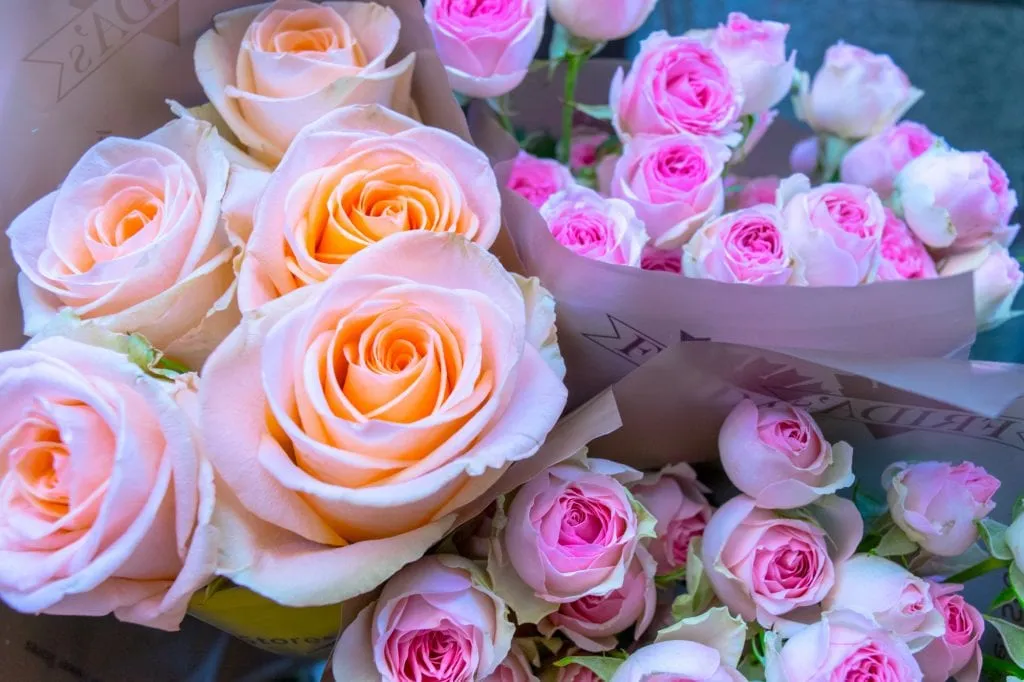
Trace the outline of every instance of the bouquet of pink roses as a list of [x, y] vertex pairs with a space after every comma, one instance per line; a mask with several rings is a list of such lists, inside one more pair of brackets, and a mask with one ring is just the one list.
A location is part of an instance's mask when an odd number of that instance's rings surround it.
[[[512, 15], [535, 16], [543, 7], [527, 2], [502, 2], [503, 10], [466, 22], [455, 5], [427, 3], [428, 17], [455, 91], [490, 101], [470, 112], [474, 137], [495, 161], [500, 180], [514, 193], [503, 209], [527, 273], [541, 277], [561, 305], [569, 384], [574, 401], [593, 394], [678, 339], [698, 338], [796, 348], [939, 357], [964, 349], [972, 340], [975, 326], [987, 330], [1011, 318], [1010, 307], [1024, 280], [1018, 262], [1006, 250], [1019, 228], [1009, 223], [1018, 201], [1003, 170], [987, 153], [956, 151], [924, 126], [901, 118], [922, 95], [889, 57], [838, 42], [813, 78], [796, 70], [796, 55], [785, 48], [788, 26], [735, 13], [715, 29], [650, 35], [631, 64], [618, 65], [590, 59], [610, 37], [629, 35], [655, 3], [551, 2], [551, 14], [558, 22], [544, 64], [530, 61], [539, 39], [530, 42], [507, 27]], [[791, 162], [798, 174], [744, 177], [746, 163], [779, 114], [776, 107], [791, 90], [798, 117], [817, 135], [795, 146]], [[785, 154], [775, 154], [774, 163], [753, 159], [746, 166], [785, 170]], [[502, 53], [502, 61], [487, 62], [487, 54]]]

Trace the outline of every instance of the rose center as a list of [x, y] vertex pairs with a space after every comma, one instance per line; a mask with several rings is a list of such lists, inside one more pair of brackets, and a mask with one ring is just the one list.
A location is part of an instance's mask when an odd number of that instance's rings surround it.
[[946, 622], [945, 640], [954, 646], [963, 646], [971, 642], [974, 636], [974, 624], [969, 615], [965, 601], [960, 595], [952, 595], [945, 598], [941, 604]]
[[[663, 183], [676, 190], [688, 192], [700, 187], [708, 178], [708, 166], [703, 154], [699, 148], [681, 145], [664, 149], [655, 159], [655, 176]], [[669, 199], [679, 199], [676, 195]]]
[[750, 265], [765, 265], [779, 263], [784, 257], [781, 236], [776, 226], [767, 220], [755, 218], [748, 220], [739, 220], [731, 228], [726, 238], [726, 250], [733, 261]]
[[604, 547], [614, 542], [625, 530], [623, 520], [612, 512], [602, 501], [587, 497], [584, 492], [575, 486], [570, 486], [563, 491], [558, 500], [562, 512], [558, 538], [559, 546], [570, 549], [597, 545]]
[[754, 558], [754, 567], [759, 578], [756, 582], [758, 591], [768, 596], [790, 598], [801, 597], [814, 582], [821, 569], [818, 552], [801, 539], [791, 538], [780, 547], [762, 547], [756, 550]]
[[397, 647], [399, 660], [392, 662], [394, 677], [399, 680], [421, 680], [425, 682], [470, 682], [474, 675], [470, 665], [474, 643], [465, 633], [457, 628], [442, 626], [433, 629], [413, 631], [402, 635]]
[[894, 663], [877, 645], [870, 643], [854, 651], [833, 670], [829, 682], [895, 682], [904, 678], [899, 673]]
[[437, 14], [438, 22], [454, 32], [477, 30], [475, 35], [479, 33], [479, 22], [484, 21], [493, 33], [507, 30], [524, 17], [525, 11], [523, 0], [443, 0], [438, 5]]
[[132, 240], [159, 217], [163, 206], [163, 198], [155, 194], [145, 187], [136, 186], [123, 189], [115, 193], [101, 206], [91, 212], [87, 219], [86, 238], [98, 247], [91, 250], [96, 261], [115, 257], [126, 250], [131, 251], [149, 241], [144, 239]]
[[828, 214], [837, 225], [846, 232], [865, 238], [871, 234], [871, 228], [866, 224], [867, 218], [867, 213], [864, 206], [857, 202], [851, 201], [843, 197], [827, 196], [824, 201]]
[[256, 27], [258, 44], [263, 51], [275, 53], [308, 54], [312, 55], [347, 50], [350, 54], [351, 66], [363, 67], [366, 63], [365, 56], [348, 23], [334, 10], [326, 6], [292, 11], [274, 10]]

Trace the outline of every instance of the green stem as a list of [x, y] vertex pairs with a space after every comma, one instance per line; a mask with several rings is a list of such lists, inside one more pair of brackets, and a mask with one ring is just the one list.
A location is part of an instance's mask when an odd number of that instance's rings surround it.
[[975, 565], [945, 579], [944, 583], [951, 583], [962, 584], [972, 579], [979, 577], [992, 571], [1004, 568], [1010, 565], [1011, 561], [998, 559], [994, 557], [990, 557]]
[[569, 52], [566, 56], [566, 71], [563, 95], [562, 124], [562, 135], [558, 148], [558, 160], [563, 164], [568, 165], [570, 156], [575, 108], [575, 92], [580, 68], [585, 60], [587, 55], [574, 52]]

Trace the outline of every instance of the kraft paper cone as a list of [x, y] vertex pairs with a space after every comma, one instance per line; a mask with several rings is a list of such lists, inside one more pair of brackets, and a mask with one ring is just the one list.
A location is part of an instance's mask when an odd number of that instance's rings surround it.
[[[140, 137], [174, 118], [166, 100], [176, 100], [189, 107], [207, 101], [194, 73], [193, 54], [196, 39], [211, 26], [215, 13], [259, 3], [231, 0], [7, 0], [0, 5], [0, 26], [6, 27], [0, 46], [0, 142], [7, 171], [0, 180], [0, 224], [5, 228], [18, 213], [56, 187], [85, 150], [106, 136]], [[274, 652], [298, 655], [325, 654], [340, 626], [340, 604], [290, 613], [275, 604], [260, 605], [260, 597], [242, 588], [219, 582], [214, 590], [197, 593], [192, 606], [197, 616], [251, 643]], [[402, 22], [399, 44], [389, 63], [416, 53], [411, 92], [418, 116], [426, 124], [445, 129], [466, 140], [471, 140], [463, 113], [452, 94], [418, 0], [374, 0], [394, 10]], [[53, 665], [77, 666], [76, 657], [63, 654], [64, 636], [80, 637], [91, 621], [74, 620], [86, 626], [68, 627], [66, 619], [24, 617], [0, 607], [0, 618], [16, 623], [32, 622], [62, 635], [38, 645], [44, 656], [13, 638], [4, 655], [8, 670], [25, 671], [19, 680], [34, 680], [39, 660], [53, 659]], [[0, 328], [0, 349], [16, 348], [23, 343], [21, 310], [16, 287], [17, 269], [11, 258], [8, 239], [0, 239], [0, 312], [5, 322]], [[82, 660], [93, 679], [126, 679], [121, 665], [94, 655]], [[156, 640], [145, 629], [117, 624], [116, 632], [124, 650]], [[510, 270], [522, 270], [509, 235], [504, 230], [492, 250]], [[210, 647], [205, 640], [189, 640], [196, 653]], [[122, 649], [107, 647], [101, 631], [96, 640], [99, 651]], [[163, 678], [155, 676], [146, 679], [184, 679], [191, 670]]]
[[[842, 351], [875, 356], [908, 357], [941, 357], [959, 353], [965, 356], [976, 335], [971, 275], [912, 282], [884, 282], [858, 287], [761, 287], [692, 279], [669, 273], [646, 271], [593, 261], [574, 254], [554, 240], [537, 210], [514, 192], [504, 190], [503, 212], [527, 275], [538, 276], [556, 298], [560, 344], [567, 363], [571, 406], [581, 403], [677, 342], [703, 339], [761, 346]], [[558, 77], [548, 84], [545, 73], [535, 73], [514, 93], [511, 106], [517, 124], [529, 130], [545, 130], [557, 134], [561, 85]], [[468, 116], [475, 141], [495, 162], [500, 182], [504, 183], [519, 145], [499, 124], [488, 107], [475, 103]], [[781, 121], [777, 122], [739, 173], [788, 175], [788, 150], [800, 132]], [[592, 104], [607, 104], [609, 80], [620, 62], [600, 59], [588, 62], [580, 80], [580, 101]]]

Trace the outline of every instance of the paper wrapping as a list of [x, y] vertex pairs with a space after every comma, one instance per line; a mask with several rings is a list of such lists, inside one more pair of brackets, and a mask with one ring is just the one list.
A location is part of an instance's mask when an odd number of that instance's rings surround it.
[[[976, 335], [971, 275], [912, 282], [884, 282], [855, 287], [763, 287], [686, 278], [670, 273], [644, 271], [590, 260], [573, 253], [554, 240], [537, 210], [515, 193], [504, 189], [503, 212], [527, 275], [537, 275], [556, 298], [560, 344], [568, 367], [569, 405], [578, 405], [676, 342], [705, 339], [759, 346], [830, 350], [891, 357], [940, 357], [960, 353], [964, 358]], [[535, 73], [513, 94], [511, 106], [517, 127], [557, 133], [561, 87], [558, 76], [549, 84], [544, 71]], [[503, 186], [518, 143], [501, 127], [488, 107], [475, 103], [468, 116], [475, 142], [491, 157]], [[788, 175], [788, 151], [801, 133], [794, 126], [778, 120], [739, 173]], [[609, 79], [620, 62], [598, 59], [587, 63], [580, 79], [578, 99], [584, 103], [607, 104]]]
[[[0, 48], [0, 143], [6, 170], [0, 180], [0, 224], [5, 228], [19, 212], [55, 188], [85, 150], [106, 136], [140, 137], [172, 119], [168, 98], [190, 107], [206, 102], [193, 69], [193, 49], [197, 38], [211, 26], [214, 14], [258, 2], [240, 0], [7, 0], [0, 4], [0, 25], [5, 28]], [[192, 603], [195, 615], [261, 648], [291, 655], [324, 655], [337, 633], [342, 616], [340, 605], [307, 609], [285, 610], [242, 588], [218, 583], [215, 590], [198, 592]], [[471, 140], [465, 119], [449, 87], [418, 0], [374, 0], [398, 13], [403, 28], [391, 63], [415, 52], [412, 97], [422, 121]], [[5, 324], [0, 325], [0, 349], [16, 348], [23, 343], [16, 274], [7, 239], [0, 239], [0, 306]], [[124, 668], [95, 655], [89, 659], [89, 675], [101, 680], [124, 679]], [[0, 607], [5, 622], [50, 624], [53, 632], [80, 634], [84, 627], [65, 626], [46, 616], [31, 620]], [[510, 270], [521, 269], [508, 233], [503, 230], [492, 250]], [[145, 630], [117, 624], [117, 638], [126, 650], [153, 637]], [[61, 647], [79, 647], [62, 637], [47, 638], [45, 648], [56, 661], [76, 659]], [[32, 652], [11, 646], [4, 661], [32, 660]], [[99, 642], [105, 642], [106, 621], [94, 621]], [[11, 679], [34, 681], [32, 664], [25, 663], [23, 675]], [[208, 646], [202, 639], [194, 647]]]

